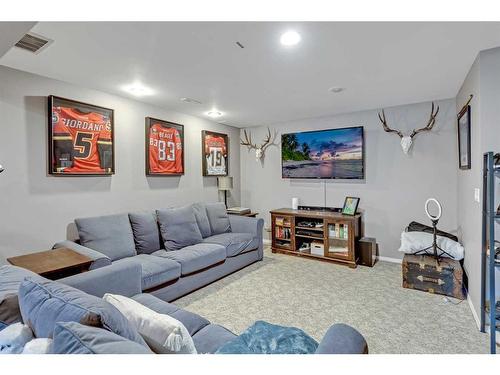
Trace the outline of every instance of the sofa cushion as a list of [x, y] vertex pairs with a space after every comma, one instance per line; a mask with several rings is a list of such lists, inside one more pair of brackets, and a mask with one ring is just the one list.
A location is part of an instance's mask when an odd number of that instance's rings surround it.
[[219, 325], [214, 324], [210, 324], [202, 329], [197, 333], [193, 336], [193, 340], [198, 353], [201, 354], [212, 354], [216, 352], [219, 348], [223, 346], [227, 343], [237, 338], [237, 336], [233, 333], [227, 329]]
[[185, 207], [159, 210], [157, 212], [161, 235], [163, 239], [166, 250], [178, 250], [187, 246], [193, 245], [201, 242], [203, 238], [200, 231], [195, 217], [193, 208], [190, 205]]
[[172, 260], [151, 255], [145, 254], [140, 254], [136, 256], [122, 259], [114, 262], [118, 264], [140, 264], [142, 268], [142, 290], [146, 290], [179, 278], [181, 274], [181, 268], [180, 264]]
[[152, 255], [173, 260], [177, 262], [181, 265], [181, 275], [187, 275], [209, 267], [218, 263], [223, 262], [226, 258], [226, 251], [224, 247], [220, 245], [208, 243], [202, 243], [185, 247], [181, 250], [171, 251], [160, 250], [152, 254]]
[[211, 231], [210, 224], [207, 213], [206, 204], [201, 202], [192, 205], [197, 223], [203, 238], [207, 237], [211, 235]]
[[128, 214], [113, 215], [75, 219], [75, 223], [77, 227], [81, 244], [86, 247], [93, 249], [102, 253], [109, 257], [112, 261], [131, 256], [136, 255], [134, 239], [132, 229], [129, 220]]
[[230, 223], [228, 215], [224, 203], [207, 203], [206, 206], [207, 213], [211, 229], [211, 234], [214, 235], [229, 232], [231, 231]]
[[129, 340], [116, 334], [100, 328], [83, 325], [76, 322], [58, 322], [55, 327], [52, 348], [53, 354], [152, 354], [152, 351], [148, 347]]
[[5, 265], [0, 267], [0, 322], [3, 322], [7, 324], [11, 324], [19, 322], [22, 322], [22, 318], [18, 301], [18, 293], [19, 287], [26, 277], [41, 280], [46, 280], [46, 279], [24, 268], [10, 265]]
[[149, 254], [162, 248], [162, 243], [158, 225], [156, 215], [154, 212], [145, 212], [141, 213], [129, 213], [129, 218], [133, 233], [136, 251], [139, 253]]
[[37, 281], [27, 278], [21, 285], [19, 289], [19, 303], [23, 320], [32, 330], [37, 338], [52, 338], [56, 322], [74, 321], [86, 325], [104, 328], [140, 344], [145, 345], [144, 341], [138, 333], [115, 307], [99, 298], [88, 294], [72, 287], [53, 281]]
[[238, 255], [258, 248], [259, 244], [257, 239], [252, 234], [248, 233], [234, 233], [224, 233], [216, 235], [211, 236], [204, 239], [203, 243], [213, 243], [221, 245], [225, 247], [226, 251], [227, 257], [233, 257]]
[[194, 313], [178, 308], [177, 306], [159, 299], [151, 294], [144, 293], [131, 297], [136, 301], [156, 312], [161, 314], [165, 314], [173, 317], [182, 323], [186, 328], [191, 336], [195, 334], [204, 327], [210, 324], [208, 320]]

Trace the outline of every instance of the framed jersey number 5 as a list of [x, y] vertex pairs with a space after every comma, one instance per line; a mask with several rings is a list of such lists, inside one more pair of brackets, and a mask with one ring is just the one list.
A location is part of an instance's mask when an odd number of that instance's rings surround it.
[[145, 157], [146, 163], [145, 167], [147, 176], [178, 176], [184, 174], [184, 129], [183, 125], [170, 122], [149, 117], [146, 117], [145, 136]]
[[48, 152], [48, 174], [56, 176], [104, 176], [114, 174], [115, 169], [114, 156], [114, 110], [73, 100], [53, 96], [48, 96], [48, 139], [49, 143]]
[[213, 131], [202, 130], [202, 161], [203, 171], [202, 169], [203, 176], [227, 176], [228, 174], [229, 147], [227, 134], [212, 132]]

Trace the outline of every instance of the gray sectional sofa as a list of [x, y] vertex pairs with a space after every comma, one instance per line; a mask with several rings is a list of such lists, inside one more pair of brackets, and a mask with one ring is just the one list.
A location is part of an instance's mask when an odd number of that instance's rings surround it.
[[55, 244], [53, 248], [66, 247], [92, 258], [91, 270], [116, 265], [139, 265], [142, 271], [141, 289], [165, 301], [171, 301], [236, 271], [250, 264], [263, 259], [263, 219], [227, 215], [224, 204], [220, 203], [197, 203], [189, 206], [158, 210], [154, 212], [144, 212], [74, 219], [80, 237], [78, 243], [73, 241], [63, 241]]
[[[147, 293], [142, 293], [143, 277], [140, 264], [117, 262], [113, 264], [53, 282], [53, 286], [37, 297], [42, 300], [50, 299], [50, 289], [58, 291], [54, 298], [65, 300], [67, 295], [74, 295], [72, 304], [88, 300], [87, 306], [96, 306], [95, 297], [102, 297], [106, 292], [130, 297], [147, 307], [159, 313], [168, 315], [182, 322], [192, 337], [198, 353], [214, 353], [225, 344], [234, 339], [236, 335], [221, 325], [215, 324], [196, 314], [179, 308], [173, 304], [166, 302]], [[49, 281], [23, 268], [8, 265], [0, 267], [0, 315], [8, 325], [24, 320], [17, 304], [25, 306], [26, 324], [30, 325], [34, 332], [41, 332], [43, 327], [44, 334], [36, 335], [36, 337], [52, 337], [52, 330], [55, 334], [54, 325], [63, 322], [73, 322], [60, 314], [60, 306], [53, 312], [54, 304], [48, 303], [43, 303], [43, 308], [29, 309], [34, 316], [26, 312], [26, 306], [34, 305], [41, 306], [39, 302], [30, 300], [30, 296], [19, 292], [21, 287], [27, 278], [36, 283], [43, 283]], [[335, 324], [328, 329], [315, 352], [319, 354], [364, 354], [368, 352], [367, 344], [362, 335], [353, 328], [344, 324]], [[94, 353], [144, 353], [144, 350], [138, 351], [136, 347], [124, 352], [123, 345], [116, 344]], [[79, 296], [75, 291], [65, 289], [64, 285], [73, 287], [82, 292]], [[90, 341], [97, 342], [101, 339], [96, 330], [96, 339]], [[74, 354], [83, 352], [69, 351]], [[62, 350], [56, 353], [67, 353]]]

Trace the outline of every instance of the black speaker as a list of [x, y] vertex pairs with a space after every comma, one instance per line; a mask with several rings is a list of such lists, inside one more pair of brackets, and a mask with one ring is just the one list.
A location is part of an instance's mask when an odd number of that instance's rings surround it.
[[372, 267], [376, 263], [378, 255], [377, 243], [375, 238], [367, 237], [363, 237], [358, 241], [358, 245], [357, 249], [358, 253], [358, 261], [360, 265]]

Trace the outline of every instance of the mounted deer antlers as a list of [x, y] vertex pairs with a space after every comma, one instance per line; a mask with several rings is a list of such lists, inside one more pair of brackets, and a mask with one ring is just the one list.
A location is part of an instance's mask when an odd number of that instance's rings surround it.
[[240, 140], [240, 144], [248, 147], [249, 150], [254, 149], [256, 150], [256, 159], [257, 161], [263, 158], [265, 150], [267, 147], [273, 144], [276, 137], [276, 130], [271, 137], [271, 132], [268, 127], [268, 133], [263, 142], [260, 146], [258, 146], [252, 142], [251, 135], [250, 133], [247, 133], [247, 130], [244, 130], [244, 140], [242, 139]]
[[384, 110], [378, 113], [379, 120], [381, 121], [384, 131], [391, 133], [396, 133], [401, 139], [401, 146], [405, 154], [409, 154], [408, 153], [413, 143], [413, 137], [417, 134], [426, 131], [430, 131], [433, 127], [435, 123], [437, 115], [439, 111], [439, 106], [437, 106], [435, 111], [435, 105], [432, 101], [431, 113], [427, 124], [424, 128], [415, 129], [409, 134], [411, 135], [405, 136], [400, 130], [391, 129], [387, 124]]

